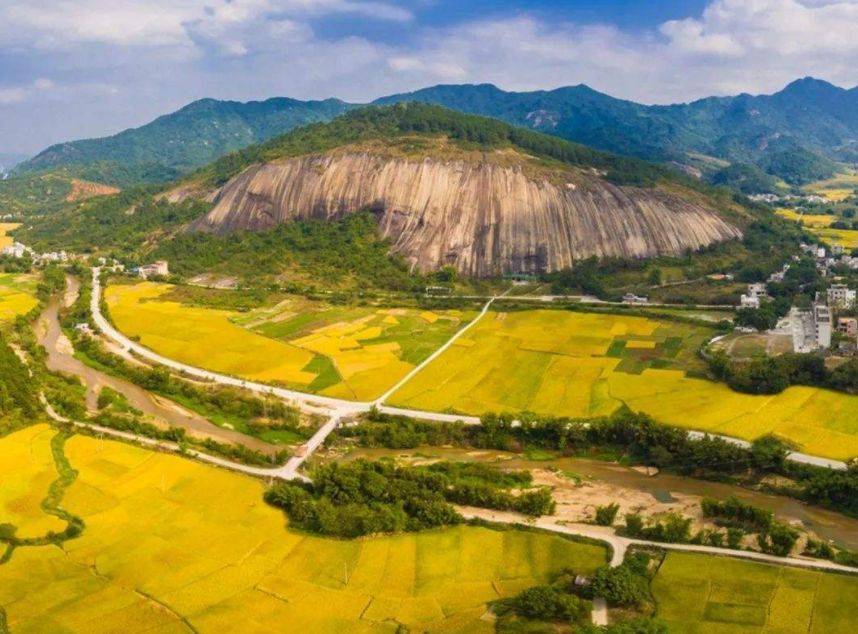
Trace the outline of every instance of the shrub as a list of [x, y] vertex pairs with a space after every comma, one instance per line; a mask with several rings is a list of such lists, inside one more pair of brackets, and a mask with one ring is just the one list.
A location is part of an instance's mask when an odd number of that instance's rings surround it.
[[590, 608], [583, 600], [574, 595], [562, 592], [551, 586], [536, 586], [525, 590], [515, 597], [512, 602], [513, 608], [517, 614], [528, 618], [549, 621], [581, 622], [589, 617]]
[[602, 506], [596, 507], [595, 520], [596, 524], [604, 526], [611, 526], [613, 523], [619, 510], [619, 504], [614, 503]]

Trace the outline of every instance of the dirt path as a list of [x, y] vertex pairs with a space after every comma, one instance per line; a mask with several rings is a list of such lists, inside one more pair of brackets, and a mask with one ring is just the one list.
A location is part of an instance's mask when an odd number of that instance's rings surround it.
[[[217, 426], [205, 418], [168, 399], [153, 394], [131, 382], [111, 376], [88, 366], [74, 356], [73, 346], [61, 329], [58, 318], [59, 302], [54, 298], [36, 321], [35, 328], [37, 340], [47, 351], [46, 365], [50, 370], [73, 375], [81, 379], [86, 388], [86, 405], [89, 412], [96, 412], [98, 396], [102, 388], [108, 387], [122, 394], [134, 408], [162, 423], [182, 428], [195, 437], [211, 439], [232, 444], [241, 444], [271, 456], [282, 448], [244, 434]], [[79, 288], [79, 281], [69, 276], [63, 303], [66, 307], [75, 302]]]

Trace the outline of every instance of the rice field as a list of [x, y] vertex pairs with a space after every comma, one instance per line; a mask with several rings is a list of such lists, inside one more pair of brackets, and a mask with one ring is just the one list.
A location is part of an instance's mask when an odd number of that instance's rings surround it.
[[625, 403], [634, 410], [646, 412], [661, 422], [752, 440], [770, 432], [792, 442], [810, 454], [845, 460], [858, 454], [858, 397], [823, 389], [796, 386], [776, 395], [756, 396], [734, 392], [725, 385], [694, 376], [702, 367], [694, 351], [713, 332], [708, 328], [655, 319], [623, 315], [539, 310], [506, 313], [490, 312], [460, 340], [393, 395], [389, 404], [418, 409], [474, 414], [529, 411], [554, 416], [587, 417], [609, 414]]
[[833, 202], [839, 202], [854, 195], [857, 188], [858, 190], [858, 172], [851, 170], [848, 172], [837, 174], [831, 178], [824, 180], [815, 182], [804, 186], [804, 190], [810, 193], [814, 193], [824, 197]]
[[811, 232], [827, 243], [834, 246], [840, 246], [849, 250], [858, 248], [858, 230], [848, 229], [820, 228], [822, 229], [815, 229]]
[[667, 622], [670, 632], [741, 634], [753, 632], [787, 634], [849, 634], [855, 631], [856, 619], [855, 607], [858, 603], [858, 577], [775, 566], [696, 554], [671, 552], [667, 555], [653, 581], [652, 588], [657, 607], [655, 616]]
[[51, 531], [61, 532], [67, 525], [64, 521], [41, 510], [41, 503], [52, 481], [57, 478], [50, 442], [56, 432], [47, 426], [34, 426], [0, 440], [2, 451], [0, 458], [0, 528], [4, 525], [14, 527], [14, 536], [20, 539], [40, 537]]
[[35, 295], [37, 282], [35, 276], [23, 274], [0, 273], [0, 324], [13, 320], [16, 316], [26, 314], [38, 304]]
[[0, 249], [12, 245], [13, 239], [9, 236], [7, 234], [19, 226], [21, 225], [17, 223], [12, 223], [0, 222]]
[[776, 214], [788, 220], [799, 222], [804, 226], [808, 228], [823, 228], [827, 227], [837, 219], [837, 216], [830, 214], [811, 214], [799, 213], [791, 209], [777, 209]]
[[[581, 544], [543, 533], [464, 527], [350, 541], [326, 539], [289, 530], [281, 513], [262, 502], [262, 482], [181, 458], [111, 441], [75, 435], [65, 443], [65, 454], [79, 475], [65, 493], [62, 505], [87, 523], [82, 535], [57, 547], [18, 548], [0, 568], [0, 602], [10, 631], [17, 632], [222, 631], [269, 632], [286, 626], [290, 631], [325, 632], [395, 632], [400, 625], [421, 631], [493, 632], [493, 623], [481, 619], [487, 602], [544, 581], [565, 567], [588, 574], [608, 560], [604, 547]], [[18, 447], [54, 433], [45, 425], [0, 438], [0, 466], [21, 453]], [[42, 462], [24, 462], [18, 457], [15, 464], [32, 478], [46, 469]], [[39, 515], [30, 504], [25, 514]]]
[[473, 314], [456, 311], [431, 312], [408, 309], [379, 309], [371, 307], [343, 307], [291, 297], [275, 306], [244, 313], [185, 304], [165, 297], [173, 289], [170, 285], [146, 282], [141, 284], [109, 286], [105, 294], [111, 316], [117, 327], [127, 335], [138, 337], [142, 344], [162, 354], [189, 364], [232, 375], [346, 399], [370, 400], [380, 395], [450, 337]]

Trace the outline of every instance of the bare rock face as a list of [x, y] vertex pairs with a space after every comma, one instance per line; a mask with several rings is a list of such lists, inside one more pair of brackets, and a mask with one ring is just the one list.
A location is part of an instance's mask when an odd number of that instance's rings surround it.
[[742, 232], [705, 205], [659, 189], [619, 187], [592, 176], [567, 183], [534, 175], [524, 167], [485, 161], [392, 158], [364, 152], [305, 156], [254, 166], [233, 178], [214, 195], [215, 208], [191, 226], [191, 230], [227, 233], [238, 230], [263, 230], [294, 219], [335, 219], [366, 208], [378, 214], [382, 234], [390, 240], [394, 250], [423, 272], [450, 264], [466, 275], [487, 276], [510, 272], [544, 272], [571, 266], [574, 260], [594, 256], [646, 257], [679, 253], [740, 236]]

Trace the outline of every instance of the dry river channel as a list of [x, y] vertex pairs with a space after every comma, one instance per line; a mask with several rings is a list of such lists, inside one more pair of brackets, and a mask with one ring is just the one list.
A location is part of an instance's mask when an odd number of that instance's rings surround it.
[[[754, 505], [769, 509], [782, 521], [799, 524], [822, 539], [853, 550], [858, 549], [858, 520], [787, 497], [769, 494], [724, 483], [713, 482], [666, 473], [649, 475], [614, 462], [576, 457], [561, 457], [545, 460], [534, 460], [515, 453], [442, 447], [421, 447], [415, 450], [358, 448], [347, 454], [346, 459], [391, 457], [418, 461], [443, 460], [486, 462], [508, 469], [534, 470], [536, 483], [557, 485], [559, 479], [553, 472], [566, 475], [567, 487], [554, 487], [559, 510], [567, 506], [571, 513], [578, 513], [583, 509], [616, 501], [623, 507], [622, 513], [642, 505], [645, 513], [677, 510], [686, 514], [693, 507], [698, 507], [701, 497], [724, 499], [732, 495]], [[575, 488], [569, 481], [569, 475], [580, 478], [585, 488]]]
[[[221, 427], [172, 401], [154, 394], [128, 381], [110, 375], [90, 367], [74, 356], [73, 346], [61, 329], [58, 316], [60, 304], [60, 299], [54, 296], [36, 322], [35, 329], [38, 342], [47, 351], [47, 366], [50, 370], [79, 377], [85, 386], [87, 410], [96, 413], [98, 396], [103, 387], [108, 387], [123, 395], [132, 407], [162, 423], [182, 428], [195, 437], [210, 438], [219, 442], [244, 445], [252, 449], [272, 455], [282, 448], [233, 430]], [[63, 307], [70, 307], [77, 298], [80, 286], [78, 278], [68, 276]]]

